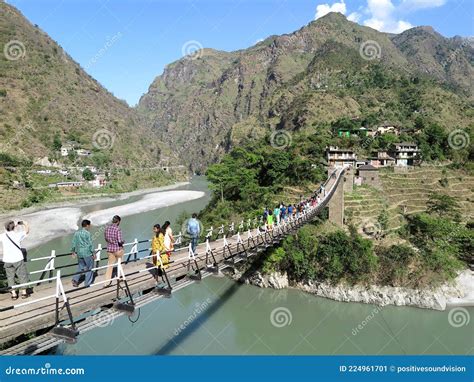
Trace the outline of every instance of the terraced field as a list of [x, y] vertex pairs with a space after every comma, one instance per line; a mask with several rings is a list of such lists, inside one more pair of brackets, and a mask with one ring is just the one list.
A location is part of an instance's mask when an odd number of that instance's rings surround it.
[[351, 221], [356, 227], [360, 228], [367, 224], [376, 223], [378, 217], [384, 208], [388, 212], [389, 224], [389, 232], [401, 227], [404, 222], [403, 214], [413, 214], [426, 210], [426, 203], [431, 193], [435, 192], [447, 194], [456, 197], [461, 207], [462, 216], [464, 221], [473, 220], [474, 212], [474, 176], [460, 170], [452, 170], [442, 166], [425, 166], [405, 173], [395, 173], [389, 169], [381, 170], [379, 175], [383, 186], [383, 190], [378, 190], [372, 187], [365, 186], [355, 187], [353, 192], [345, 194], [345, 209], [346, 221]]

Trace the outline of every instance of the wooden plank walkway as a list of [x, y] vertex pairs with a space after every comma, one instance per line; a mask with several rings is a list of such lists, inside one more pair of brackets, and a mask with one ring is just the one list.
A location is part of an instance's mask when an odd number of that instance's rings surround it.
[[[273, 233], [267, 232], [262, 232], [262, 227], [252, 230], [253, 239], [249, 239], [247, 233], [240, 234], [242, 242], [238, 243], [238, 234], [226, 239], [229, 246], [223, 247], [224, 240], [220, 239], [209, 243], [216, 261], [220, 268], [231, 266], [233, 262], [243, 261], [247, 256], [254, 255], [277, 243], [319, 214], [329, 201], [341, 177], [342, 171], [334, 178], [329, 178], [326, 187], [328, 195], [318, 207], [309, 210], [302, 218], [275, 229]], [[33, 333], [48, 330], [55, 326], [56, 304], [56, 298], [50, 298], [35, 303], [0, 312], [0, 343], [4, 343], [17, 337], [22, 334]], [[61, 279], [65, 287], [72, 314], [75, 319], [80, 319], [102, 307], [111, 307], [113, 303], [117, 301], [117, 289], [115, 285], [105, 289], [100, 285], [87, 288], [72, 288], [71, 283], [72, 277], [65, 277]], [[211, 274], [208, 270], [208, 264], [213, 262], [212, 258], [206, 255], [206, 243], [201, 243], [197, 248], [195, 261], [189, 262], [188, 252], [185, 248], [174, 253], [171, 258], [173, 262], [166, 271], [173, 290], [177, 290], [193, 282], [189, 277], [190, 270], [199, 271], [205, 277]], [[147, 268], [154, 267], [148, 259], [127, 263], [122, 263], [128, 285], [136, 306], [153, 301], [162, 296], [154, 292], [156, 284], [152, 271]], [[34, 339], [24, 343], [3, 351], [4, 354], [26, 354], [40, 350]], [[35, 288], [35, 292], [30, 298], [35, 300], [54, 294], [56, 286], [54, 282], [50, 284], [42, 284]], [[8, 294], [2, 294], [0, 298], [0, 310], [13, 305]], [[40, 346], [44, 347], [49, 343], [53, 343], [58, 340], [48, 335]], [[59, 320], [68, 324], [67, 313], [64, 308], [60, 313]], [[104, 268], [95, 282], [103, 280]], [[17, 300], [14, 304], [20, 305], [24, 300]], [[83, 326], [79, 331], [85, 330], [87, 326]], [[121, 296], [125, 296], [122, 290]]]

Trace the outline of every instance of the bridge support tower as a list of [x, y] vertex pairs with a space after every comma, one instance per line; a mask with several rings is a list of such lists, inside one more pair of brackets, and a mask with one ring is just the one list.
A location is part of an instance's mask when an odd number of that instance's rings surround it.
[[[352, 169], [347, 169], [343, 177], [339, 183], [332, 197], [329, 202], [328, 206], [329, 210], [329, 221], [330, 221], [340, 227], [343, 227], [344, 221], [344, 192], [351, 192], [353, 188], [354, 177], [354, 173]], [[335, 169], [329, 169], [329, 172], [331, 172]]]

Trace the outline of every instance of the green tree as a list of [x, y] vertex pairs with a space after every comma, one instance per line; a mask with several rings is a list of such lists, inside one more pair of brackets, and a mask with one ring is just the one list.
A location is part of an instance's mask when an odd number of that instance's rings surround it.
[[429, 199], [427, 202], [427, 212], [431, 214], [435, 214], [441, 217], [445, 217], [453, 219], [459, 220], [460, 210], [459, 204], [455, 198], [451, 196], [444, 194], [437, 193], [433, 193], [429, 195]]
[[444, 218], [424, 213], [407, 217], [406, 227], [407, 239], [420, 251], [421, 265], [424, 269], [434, 273], [438, 281], [443, 281], [455, 277], [457, 271], [463, 267], [461, 260], [471, 255], [465, 252], [472, 248], [473, 239], [473, 233], [465, 227], [460, 224]]
[[89, 168], [85, 168], [82, 173], [82, 175], [83, 179], [87, 181], [91, 181], [95, 179], [95, 176]]
[[375, 269], [377, 265], [377, 258], [373, 255], [372, 243], [370, 240], [364, 239], [357, 234], [349, 236], [344, 231], [339, 231], [329, 234], [321, 239], [318, 246], [317, 256], [319, 265], [318, 277], [324, 280], [326, 279], [335, 283], [344, 278], [353, 283], [368, 280]]
[[56, 133], [54, 136], [52, 145], [53, 151], [60, 151], [62, 146], [61, 138], [59, 133]]

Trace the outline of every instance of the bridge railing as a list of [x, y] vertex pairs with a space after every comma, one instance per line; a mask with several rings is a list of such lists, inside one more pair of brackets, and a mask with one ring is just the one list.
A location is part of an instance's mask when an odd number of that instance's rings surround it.
[[[54, 298], [56, 303], [55, 325], [51, 332], [64, 338], [74, 339], [78, 334], [71, 311], [67, 295], [85, 289], [85, 286], [64, 291], [63, 278], [72, 275], [62, 275], [60, 267], [54, 267], [54, 262], [57, 257], [70, 255], [68, 254], [56, 255], [53, 250], [51, 255], [30, 260], [34, 261], [47, 260], [45, 268], [34, 273], [45, 272], [56, 273], [55, 276], [14, 286], [0, 289], [0, 291], [13, 290], [26, 288], [55, 281], [56, 285], [55, 293], [17, 304], [0, 308], [0, 312], [23, 307]], [[270, 246], [279, 238], [297, 228], [307, 220], [309, 220], [322, 209], [326, 206], [339, 183], [344, 171], [342, 171], [337, 179], [318, 205], [310, 206], [297, 216], [291, 216], [287, 219], [281, 221], [272, 228], [265, 223], [260, 225], [261, 220], [257, 220], [256, 226], [252, 229], [250, 219], [247, 223], [247, 248], [250, 248], [250, 242], [256, 243], [257, 253], [259, 245]], [[133, 313], [134, 307], [133, 297], [127, 282], [127, 278], [138, 273], [148, 272], [152, 269], [161, 269], [168, 285], [167, 287], [157, 289], [165, 290], [167, 294], [171, 294], [171, 285], [165, 270], [160, 254], [157, 254], [157, 260], [153, 267], [138, 270], [125, 274], [121, 258], [114, 264], [100, 266], [101, 252], [107, 249], [98, 245], [95, 256], [96, 262], [93, 273], [111, 266], [116, 269], [116, 274], [109, 280], [96, 281], [89, 287], [94, 288], [107, 283], [117, 282], [115, 308]], [[218, 227], [222, 237], [213, 242], [222, 241], [222, 253], [225, 261], [226, 259], [225, 251], [228, 250], [231, 261], [235, 263], [235, 255], [241, 245], [246, 257], [248, 254], [242, 237], [245, 224], [242, 220], [238, 225], [237, 233], [230, 236], [236, 238], [236, 252], [231, 253], [227, 235]], [[141, 240], [135, 239], [124, 246], [131, 248], [126, 255], [135, 255], [133, 260], [127, 259], [127, 261], [144, 261], [154, 256], [150, 254], [139, 257], [139, 252], [150, 251], [149, 244], [151, 239]], [[191, 244], [187, 247], [182, 245], [173, 252], [188, 250], [188, 256], [177, 260], [176, 263], [187, 263], [188, 269], [193, 268], [198, 274], [198, 278], [201, 279], [201, 270], [197, 263], [196, 257], [197, 253], [193, 252]], [[206, 251], [200, 255], [206, 255], [205, 266], [213, 266], [218, 270], [218, 266], [210, 242], [213, 230], [212, 226], [205, 234]], [[61, 326], [60, 312], [64, 306], [67, 310], [70, 327]], [[123, 304], [120, 299], [120, 292], [123, 288], [127, 298], [131, 304]], [[231, 234], [235, 229], [235, 224], [229, 223], [229, 230]], [[147, 244], [146, 248], [139, 249], [139, 244]], [[88, 271], [81, 271], [74, 274], [82, 274]], [[64, 305], [60, 307], [61, 298]], [[191, 266], [193, 261], [195, 267]]]
[[[54, 249], [49, 256], [29, 259], [29, 262], [46, 261], [45, 268], [30, 272], [30, 275], [41, 273], [40, 279], [26, 284], [21, 284], [10, 287], [1, 288], [0, 292], [4, 292], [42, 284], [56, 282], [58, 288], [54, 298], [58, 298], [59, 291], [64, 290], [62, 282], [63, 278], [85, 273], [88, 271], [80, 271], [69, 274], [64, 274], [60, 271], [66, 268], [77, 267], [77, 263], [55, 266], [55, 259], [72, 255], [67, 253], [57, 255]], [[262, 219], [247, 219], [246, 225], [242, 219], [235, 234], [235, 223], [229, 223], [227, 233], [223, 224], [216, 229], [211, 227], [205, 231], [204, 238], [208, 249], [210, 240], [216, 242], [221, 240], [225, 248], [228, 238], [236, 235], [238, 243], [241, 239], [245, 226], [247, 230], [247, 240], [268, 235], [270, 229]], [[326, 206], [337, 186], [345, 170], [343, 170], [330, 189], [323, 197], [318, 205], [306, 207], [301, 215], [291, 216], [275, 225], [271, 233], [279, 235], [289, 226], [311, 214], [317, 213]], [[124, 255], [124, 264], [146, 260], [152, 257], [150, 245], [151, 239], [138, 240], [136, 238], [132, 241], [124, 244], [124, 248], [129, 248]], [[108, 267], [108, 264], [100, 266], [100, 262], [108, 259], [100, 254], [108, 249], [99, 244], [94, 251], [95, 265], [92, 271], [97, 272]], [[174, 254], [191, 249], [190, 245], [183, 245], [183, 235], [181, 231], [176, 237], [174, 243], [177, 247], [173, 250]], [[121, 259], [113, 267], [117, 268], [117, 276], [108, 281], [126, 281], [126, 277], [136, 273], [124, 274]], [[52, 297], [52, 295], [11, 306], [18, 307], [35, 303]], [[336, 171], [322, 184], [326, 187], [330, 179], [336, 176]], [[104, 284], [107, 280], [96, 282], [92, 286]], [[212, 235], [217, 229], [217, 239], [212, 240]], [[158, 254], [159, 263], [154, 268], [162, 266], [161, 258]], [[176, 263], [185, 262], [190, 258], [182, 258]], [[148, 255], [140, 256], [142, 252], [148, 252]], [[80, 287], [69, 291], [70, 292], [84, 288]], [[45, 279], [45, 273], [49, 273], [49, 277]], [[145, 248], [138, 248], [145, 243]], [[149, 268], [138, 272], [147, 271], [151, 268]], [[0, 309], [0, 311], [9, 309], [12, 307], [6, 309]]]
[[[72, 255], [71, 252], [56, 254], [56, 250], [52, 250], [49, 256], [45, 256], [28, 259], [27, 263], [35, 263], [43, 260], [45, 263], [42, 269], [30, 271], [29, 276], [40, 275], [36, 281], [38, 286], [46, 275], [50, 283], [53, 282], [55, 270], [63, 270], [77, 267], [76, 262], [60, 265], [56, 265], [57, 259], [65, 258]], [[223, 224], [217, 228], [211, 227], [204, 230], [205, 233], [204, 238], [214, 241], [236, 233], [236, 225], [238, 232], [243, 232], [244, 228], [249, 229], [264, 226], [263, 217], [248, 218], [245, 223], [243, 219], [237, 224], [231, 222], [225, 225]], [[146, 253], [150, 253], [152, 239], [147, 239], [139, 240], [136, 238], [132, 241], [124, 244], [124, 264], [132, 263], [144, 258], [141, 254]], [[103, 247], [100, 242], [94, 250], [94, 254], [95, 268], [99, 267], [100, 263], [108, 259], [107, 253], [107, 247]], [[178, 253], [187, 249], [186, 237], [181, 231], [174, 237], [174, 248], [173, 253]], [[326, 180], [321, 186], [326, 187], [329, 182], [335, 175], [337, 171], [336, 169]], [[81, 272], [74, 272], [72, 273], [64, 273], [63, 277], [71, 277]], [[330, 199], [329, 194], [331, 190], [327, 191], [321, 201]]]

